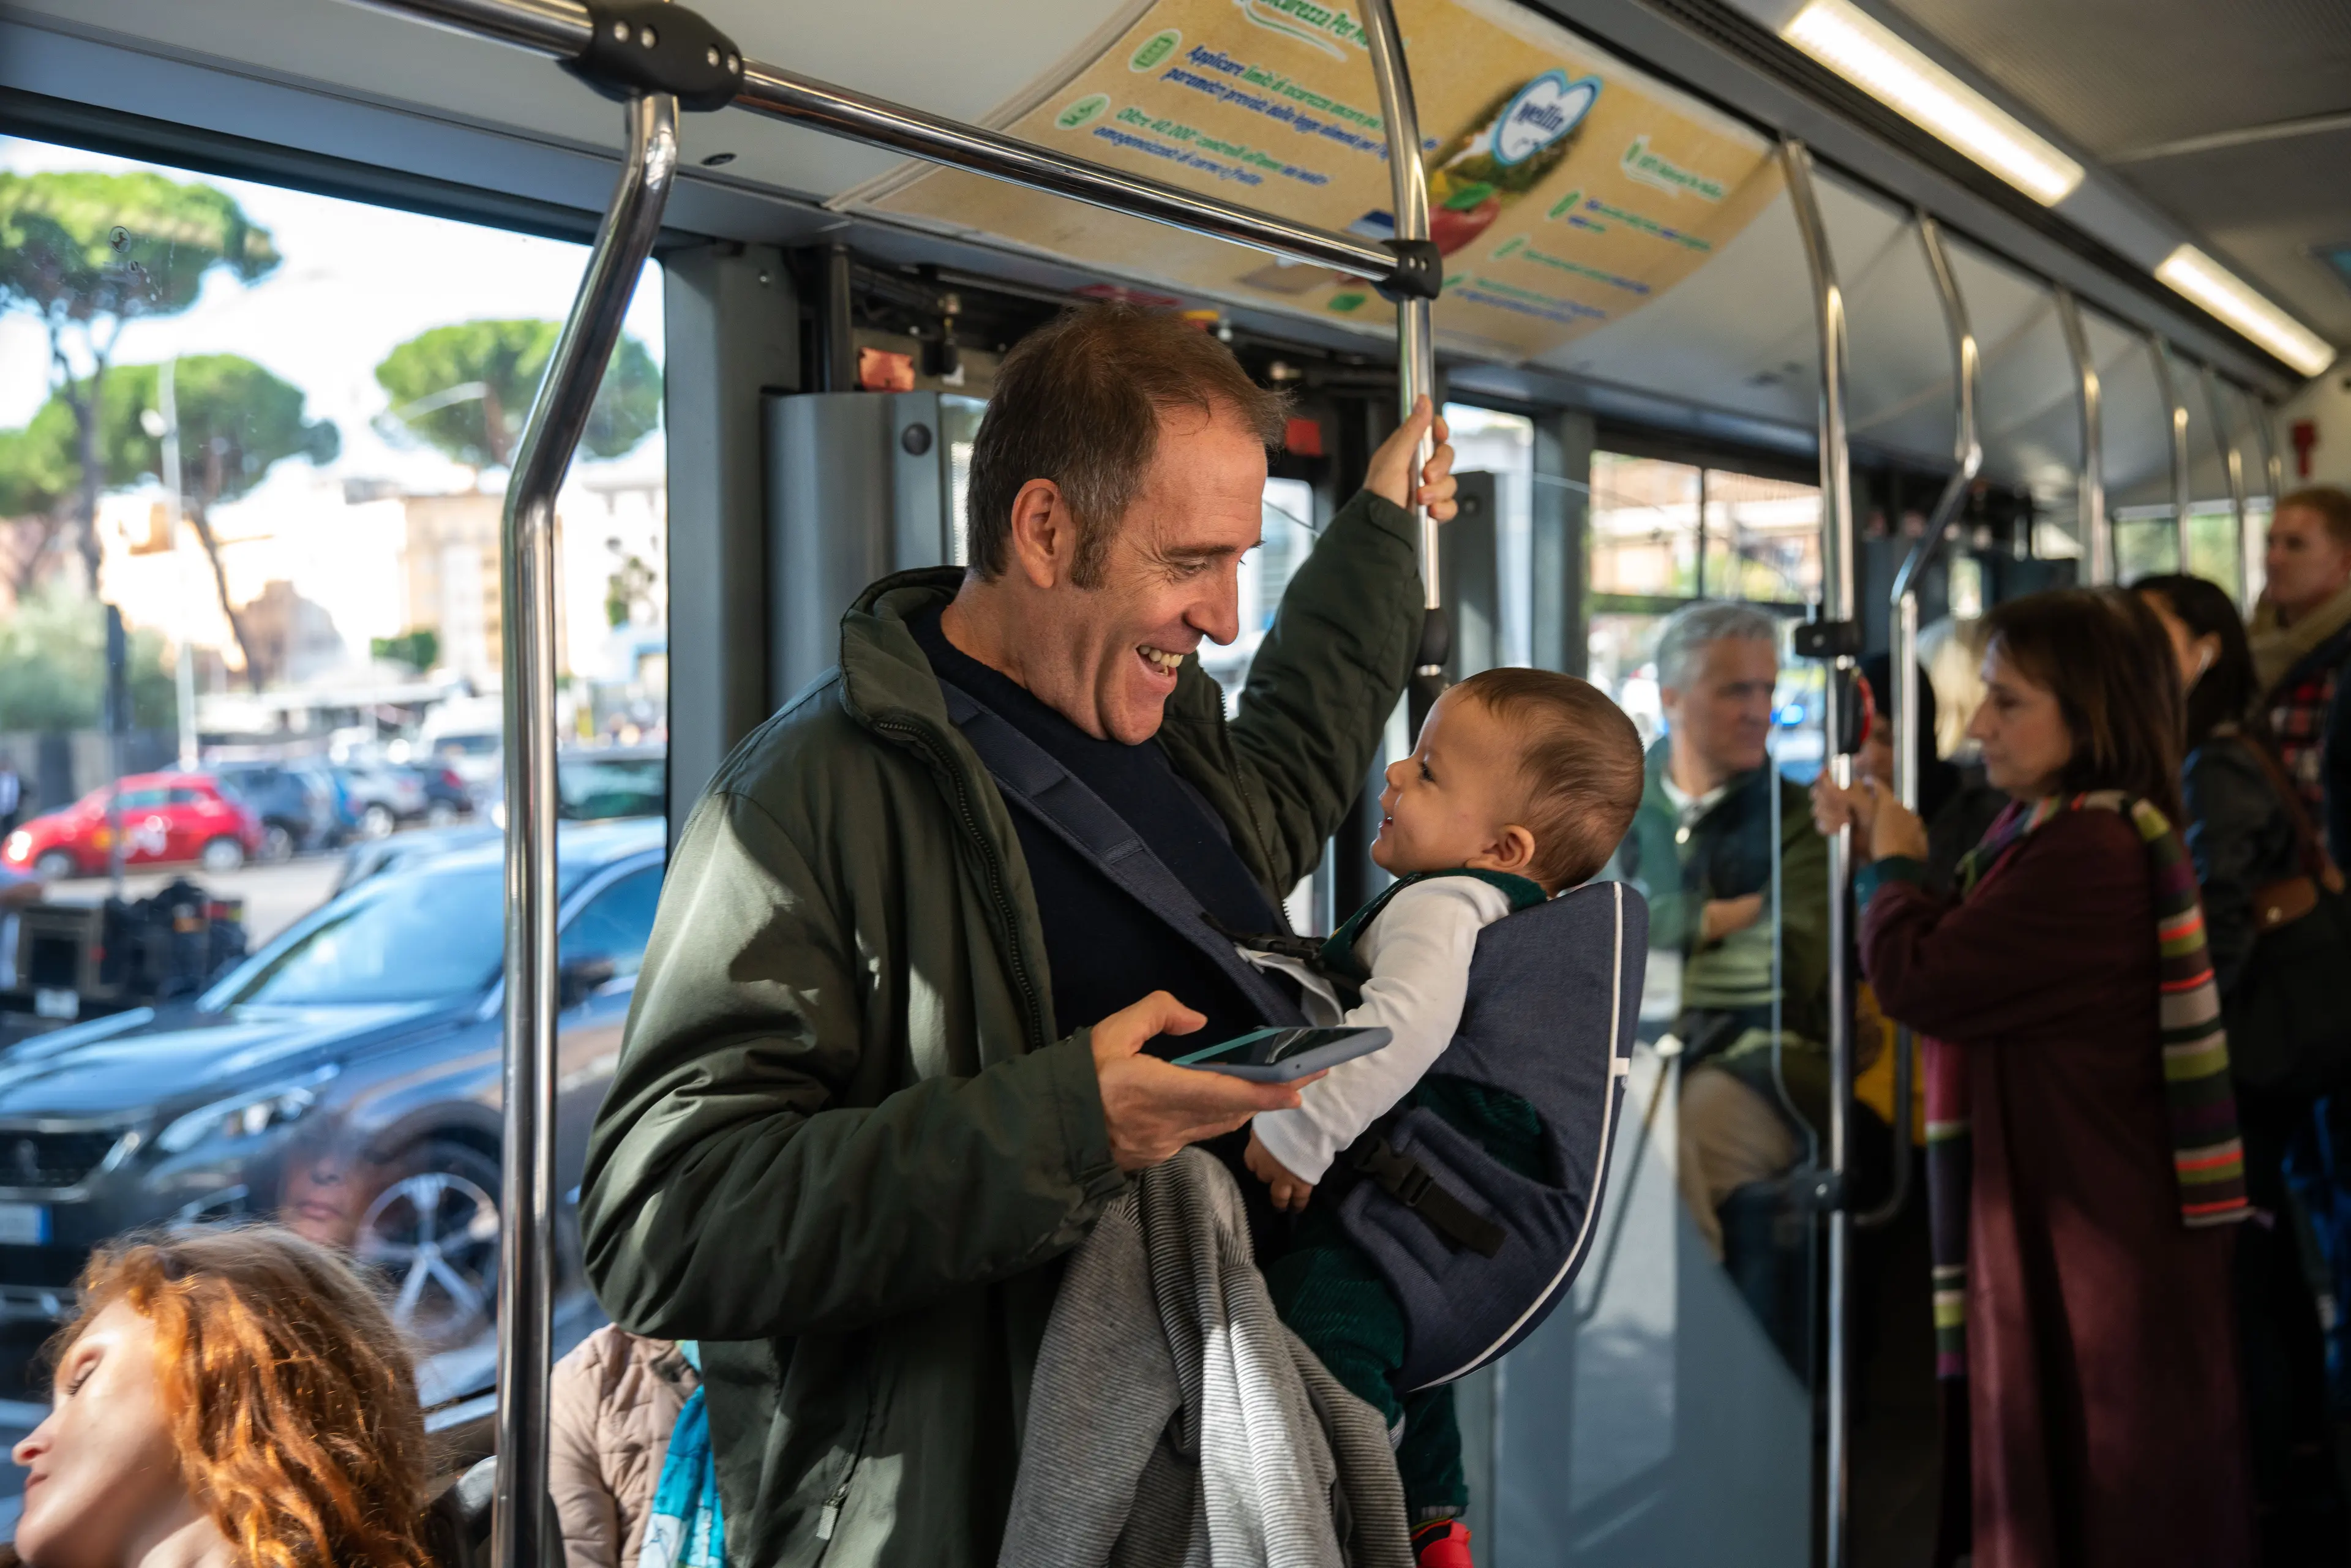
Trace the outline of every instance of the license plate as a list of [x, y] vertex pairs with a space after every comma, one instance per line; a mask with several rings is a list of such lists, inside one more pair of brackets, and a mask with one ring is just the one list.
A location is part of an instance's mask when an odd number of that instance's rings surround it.
[[51, 1235], [49, 1209], [42, 1204], [0, 1203], [0, 1244], [19, 1245], [43, 1245], [48, 1242]]
[[41, 988], [35, 990], [35, 1014], [45, 1019], [70, 1021], [78, 1017], [79, 998], [77, 992], [69, 988]]

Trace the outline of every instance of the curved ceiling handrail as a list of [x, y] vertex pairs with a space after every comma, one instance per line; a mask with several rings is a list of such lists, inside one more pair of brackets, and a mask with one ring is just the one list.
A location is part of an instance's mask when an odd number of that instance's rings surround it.
[[2102, 390], [2078, 302], [2070, 289], [2054, 285], [2054, 297], [2060, 326], [2075, 371], [2081, 447], [2076, 494], [2078, 524], [2091, 585], [2109, 584], [2115, 577], [2113, 541], [2104, 493], [2102, 418]]

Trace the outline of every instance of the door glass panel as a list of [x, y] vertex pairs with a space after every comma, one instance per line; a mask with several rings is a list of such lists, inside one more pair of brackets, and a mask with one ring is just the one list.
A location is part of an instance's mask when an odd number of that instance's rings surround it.
[[1792, 656], [1792, 630], [1818, 590], [1817, 493], [1788, 481], [1604, 452], [1593, 459], [1585, 604], [1590, 676], [1628, 711], [1650, 752], [1651, 782], [1638, 820], [1609, 871], [1646, 895], [1652, 939], [1631, 1076], [1593, 1248], [1568, 1304], [1507, 1360], [1490, 1385], [1464, 1396], [1484, 1417], [1499, 1483], [1491, 1527], [1504, 1560], [1600, 1564], [1724, 1560], [1799, 1565], [1811, 1561], [1818, 1326], [1816, 1221], [1802, 1196], [1820, 1158], [1825, 1104], [1825, 848], [1811, 829], [1804, 784], [1821, 766], [1822, 675]]

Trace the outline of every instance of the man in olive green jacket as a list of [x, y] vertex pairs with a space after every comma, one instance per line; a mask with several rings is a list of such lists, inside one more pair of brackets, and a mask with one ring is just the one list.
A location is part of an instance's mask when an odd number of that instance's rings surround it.
[[[614, 1320], [634, 1332], [701, 1340], [728, 1558], [737, 1564], [993, 1563], [1019, 1459], [1028, 1388], [1064, 1253], [1080, 1241], [1129, 1173], [1295, 1095], [1136, 1055], [1147, 1037], [1199, 1022], [1163, 993], [1102, 1020], [1055, 1018], [1040, 911], [1007, 800], [955, 726], [913, 624], [939, 612], [956, 647], [1005, 672], [1096, 737], [1155, 744], [1220, 821], [1249, 875], [1272, 904], [1312, 869], [1359, 786], [1410, 671], [1422, 616], [1407, 488], [1425, 413], [1374, 458], [1367, 490], [1337, 514], [1294, 579], [1254, 661], [1239, 716], [1228, 723], [1218, 688], [1184, 652], [1238, 631], [1233, 570], [1256, 532], [1264, 444], [1178, 419], [1187, 397], [1229, 425], [1223, 404], [1255, 398], [1243, 378], [1236, 391], [1152, 384], [1159, 425], [1111, 455], [1134, 469], [1106, 537], [1083, 514], [1108, 470], [1063, 464], [1050, 449], [1075, 423], [1033, 408], [1019, 436], [1041, 451], [1003, 521], [984, 521], [975, 464], [973, 569], [907, 571], [874, 586], [843, 617], [840, 665], [744, 741], [716, 776], [675, 849], [616, 1076], [591, 1137], [581, 1209], [586, 1270]], [[1195, 595], [1184, 632], [1132, 647], [1097, 633], [1127, 596]], [[1452, 510], [1443, 448], [1419, 492], [1440, 517]]]

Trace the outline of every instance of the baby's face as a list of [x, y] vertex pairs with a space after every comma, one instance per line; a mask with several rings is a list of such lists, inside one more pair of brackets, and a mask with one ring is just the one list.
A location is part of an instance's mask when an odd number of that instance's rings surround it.
[[1383, 821], [1371, 852], [1377, 864], [1397, 875], [1464, 867], [1523, 873], [1533, 846], [1531, 834], [1512, 821], [1526, 801], [1518, 747], [1495, 714], [1482, 703], [1453, 690], [1441, 696], [1426, 719], [1415, 753], [1389, 766], [1382, 796]]

